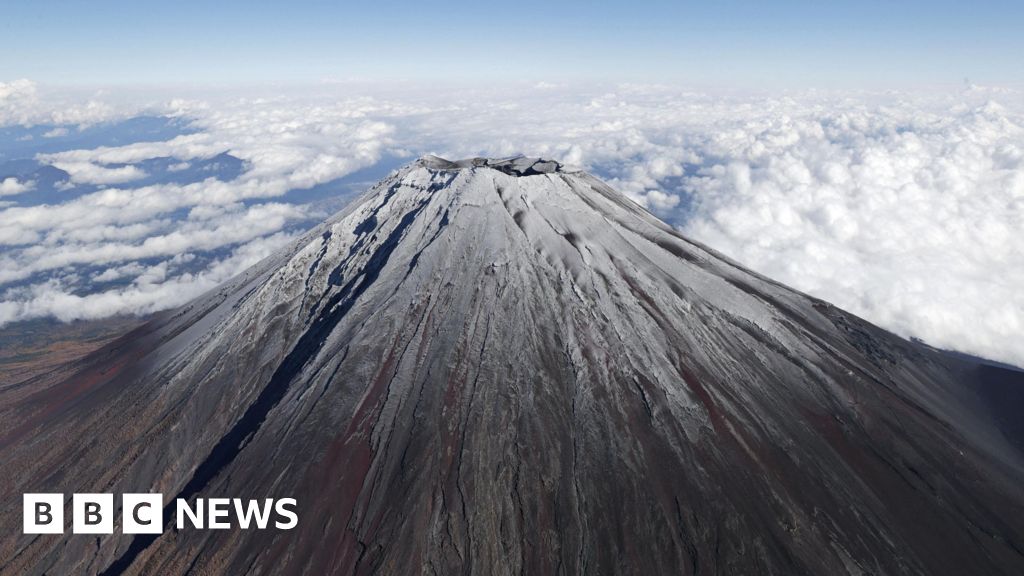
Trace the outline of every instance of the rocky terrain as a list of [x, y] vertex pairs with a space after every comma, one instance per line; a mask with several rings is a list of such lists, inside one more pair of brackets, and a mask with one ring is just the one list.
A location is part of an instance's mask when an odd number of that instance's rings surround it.
[[53, 320], [35, 320], [16, 322], [0, 328], [0, 386], [11, 386], [38, 375], [60, 373], [59, 367], [74, 367], [74, 362], [142, 323], [141, 319], [133, 317], [115, 317], [105, 319], [60, 323]]
[[[153, 320], [66, 367], [67, 378], [38, 377], [0, 388], [0, 571], [6, 574], [957, 574], [1024, 574], [1024, 457], [1014, 413], [1020, 374], [1005, 368], [987, 368], [896, 337], [841, 310], [752, 273], [700, 244], [690, 241], [596, 178], [549, 161], [525, 158], [452, 162], [428, 156], [388, 176], [356, 202], [285, 249], [214, 292]], [[91, 492], [162, 492], [166, 500], [215, 496], [297, 498], [299, 522], [295, 530], [167, 530], [160, 536], [21, 535], [21, 494], [26, 492]]]

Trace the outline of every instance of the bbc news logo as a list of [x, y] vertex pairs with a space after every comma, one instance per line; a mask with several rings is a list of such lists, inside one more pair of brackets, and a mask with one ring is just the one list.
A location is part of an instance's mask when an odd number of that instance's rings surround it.
[[[236, 526], [242, 529], [266, 529], [271, 526], [283, 530], [293, 529], [299, 521], [294, 508], [297, 504], [294, 498], [251, 500], [243, 500], [236, 498], [197, 498], [194, 505], [184, 498], [175, 499], [175, 526], [179, 531], [189, 526], [196, 529], [228, 529]], [[165, 528], [163, 494], [155, 493], [122, 494], [121, 530], [126, 534], [161, 534]], [[113, 494], [103, 493], [76, 494], [72, 495], [72, 532], [76, 534], [112, 534], [114, 530], [115, 507]], [[59, 493], [23, 494], [23, 533], [28, 534], [63, 534], [65, 529], [64, 513], [65, 497]]]

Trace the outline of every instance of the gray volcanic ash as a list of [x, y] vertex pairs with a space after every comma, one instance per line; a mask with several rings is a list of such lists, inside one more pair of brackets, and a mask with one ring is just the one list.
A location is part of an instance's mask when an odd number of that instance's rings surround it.
[[[0, 389], [0, 459], [3, 463], [0, 565], [5, 573], [248, 574], [1024, 574], [1024, 458], [992, 406], [977, 366], [891, 335], [839, 309], [770, 281], [687, 239], [595, 178], [536, 159], [448, 161], [428, 156], [396, 172], [319, 228], [211, 294], [155, 320], [75, 364], [76, 375], [65, 380], [38, 378]], [[294, 530], [166, 530], [158, 535], [20, 535], [20, 505], [23, 492], [161, 492], [167, 501], [200, 497], [297, 498], [299, 522]]]

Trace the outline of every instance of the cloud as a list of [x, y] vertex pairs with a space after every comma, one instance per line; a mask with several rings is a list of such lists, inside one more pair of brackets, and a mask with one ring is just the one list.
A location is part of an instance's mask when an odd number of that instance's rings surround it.
[[14, 177], [8, 177], [0, 181], [0, 197], [21, 194], [33, 190], [35, 186], [35, 182], [29, 181], [20, 181]]
[[20, 79], [9, 82], [0, 82], [0, 126], [9, 124], [26, 123], [33, 117], [33, 109], [36, 103], [36, 84], [26, 79]]
[[715, 134], [708, 140], [705, 155], [724, 159], [701, 167], [687, 182], [694, 195], [697, 210], [683, 230], [768, 275], [837, 304], [905, 336], [916, 336], [936, 346], [959, 349], [1024, 365], [1024, 348], [1018, 338], [1024, 327], [1024, 243], [1017, 232], [1024, 226], [1024, 132], [1021, 121], [996, 104], [989, 103], [937, 116], [909, 110], [886, 114], [864, 109], [773, 119], [735, 134]]
[[[41, 124], [48, 125], [71, 125], [84, 126], [132, 115], [147, 107], [138, 105], [116, 106], [101, 99], [96, 95], [77, 90], [63, 92], [51, 90], [41, 91], [35, 82], [27, 79], [20, 79], [7, 82], [0, 82], [0, 126]], [[54, 137], [60, 135], [61, 128], [45, 133], [43, 137]]]
[[81, 295], [63, 285], [59, 280], [53, 280], [20, 290], [10, 291], [5, 299], [0, 302], [0, 325], [13, 321], [51, 316], [62, 321], [103, 318], [123, 314], [146, 314], [182, 305], [252, 266], [292, 239], [291, 235], [280, 232], [236, 248], [228, 257], [216, 261], [198, 274], [186, 273], [172, 276], [170, 269], [174, 259], [143, 269], [128, 287]]
[[5, 265], [0, 273], [0, 285], [30, 278], [42, 272], [63, 270], [76, 265], [106, 265], [171, 256], [197, 250], [208, 251], [227, 246], [246, 243], [280, 231], [292, 222], [306, 218], [307, 213], [300, 207], [276, 202], [245, 207], [240, 204], [225, 207], [213, 215], [180, 222], [165, 220], [128, 226], [88, 226], [75, 230], [66, 231], [58, 238], [49, 237], [17, 252], [14, 258], [0, 258]]
[[653, 211], [660, 212], [666, 212], [679, 205], [680, 199], [678, 195], [668, 194], [659, 190], [649, 190], [642, 194], [644, 201]]
[[100, 147], [93, 149], [81, 149], [40, 155], [36, 158], [44, 163], [73, 165], [80, 164], [130, 164], [153, 158], [171, 157], [183, 160], [212, 157], [228, 148], [231, 144], [232, 138], [220, 139], [214, 134], [204, 133], [181, 135], [166, 141], [142, 142], [116, 147]]
[[122, 184], [147, 177], [147, 173], [135, 166], [122, 166], [113, 168], [88, 162], [53, 162], [53, 166], [68, 173], [71, 181], [77, 184]]

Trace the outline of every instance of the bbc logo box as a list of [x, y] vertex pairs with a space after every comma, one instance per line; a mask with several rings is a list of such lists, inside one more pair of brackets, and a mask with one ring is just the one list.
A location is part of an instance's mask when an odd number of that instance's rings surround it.
[[[76, 534], [110, 534], [114, 532], [115, 507], [113, 494], [83, 494], [77, 493], [72, 495], [72, 532]], [[23, 495], [23, 533], [28, 534], [62, 534], [65, 528], [64, 510], [65, 504], [64, 494], [44, 493]], [[161, 493], [145, 494], [122, 494], [122, 532], [128, 534], [160, 534], [163, 529], [163, 499]]]
[[35, 494], [24, 494], [23, 501], [23, 534], [61, 534], [64, 530], [64, 494], [37, 493]]
[[[243, 500], [238, 498], [196, 498], [194, 505], [184, 498], [176, 498], [173, 508], [169, 503], [165, 508], [162, 493], [126, 493], [121, 495], [121, 531], [126, 534], [160, 534], [164, 528], [164, 515], [166, 510], [172, 510], [177, 530], [183, 529], [189, 524], [196, 529], [228, 529], [232, 527], [231, 512], [235, 514], [235, 525], [242, 529], [266, 529], [270, 527], [282, 530], [290, 530], [296, 527], [298, 520], [295, 498], [270, 498]], [[117, 514], [114, 495], [107, 493], [74, 493], [71, 499], [72, 532], [76, 534], [112, 534], [115, 529], [114, 519]], [[65, 529], [65, 498], [63, 494], [51, 493], [31, 493], [23, 495], [23, 534], [62, 534]]]

